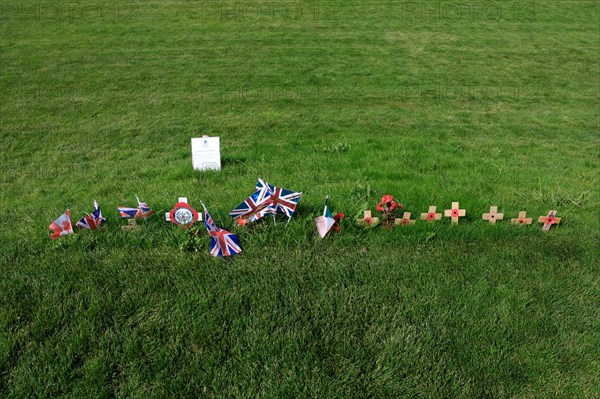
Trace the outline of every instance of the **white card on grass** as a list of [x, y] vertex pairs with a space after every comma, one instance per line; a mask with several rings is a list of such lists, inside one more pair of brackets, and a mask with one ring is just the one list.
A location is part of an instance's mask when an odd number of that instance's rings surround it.
[[198, 170], [221, 170], [220, 145], [220, 137], [212, 137], [204, 136], [200, 138], [191, 138], [192, 155], [193, 169]]

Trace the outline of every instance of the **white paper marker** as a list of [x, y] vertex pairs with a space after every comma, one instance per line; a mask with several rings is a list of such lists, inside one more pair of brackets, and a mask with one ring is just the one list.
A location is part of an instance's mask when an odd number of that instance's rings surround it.
[[220, 145], [220, 137], [210, 137], [205, 135], [200, 138], [192, 138], [191, 142], [193, 169], [202, 171], [205, 170], [221, 170]]

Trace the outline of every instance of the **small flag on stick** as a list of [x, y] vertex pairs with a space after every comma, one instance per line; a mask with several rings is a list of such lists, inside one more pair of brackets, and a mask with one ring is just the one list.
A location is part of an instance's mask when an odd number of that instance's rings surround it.
[[139, 198], [136, 194], [136, 199], [138, 203], [138, 208], [124, 207], [117, 207], [121, 218], [147, 219], [154, 214], [154, 210], [153, 210], [144, 202], [140, 202]]
[[54, 240], [67, 235], [74, 233], [70, 217], [70, 213], [69, 209], [66, 209], [66, 212], [49, 225], [49, 229], [53, 231], [50, 235], [50, 239]]
[[203, 202], [201, 201], [204, 211], [205, 223], [208, 233], [211, 237], [211, 245], [210, 254], [213, 256], [219, 256], [219, 257], [235, 255], [242, 251], [236, 235], [228, 231], [216, 226], [211, 216], [208, 212]]
[[325, 203], [324, 211], [322, 216], [315, 218], [315, 222], [317, 230], [322, 239], [332, 228], [336, 221], [330, 211], [327, 204], [328, 200], [328, 196], [326, 196]]
[[256, 187], [256, 191], [243, 202], [231, 211], [230, 214], [236, 221], [239, 225], [244, 225], [248, 222], [253, 222], [263, 217], [268, 214], [272, 214], [275, 223], [275, 216], [278, 212], [288, 217], [288, 223], [294, 213], [302, 193], [271, 185], [266, 182], [261, 178], [259, 178]]
[[94, 210], [92, 213], [81, 218], [76, 224], [79, 227], [87, 229], [94, 230], [98, 229], [102, 223], [107, 220], [102, 216], [101, 210], [97, 201], [94, 201]]

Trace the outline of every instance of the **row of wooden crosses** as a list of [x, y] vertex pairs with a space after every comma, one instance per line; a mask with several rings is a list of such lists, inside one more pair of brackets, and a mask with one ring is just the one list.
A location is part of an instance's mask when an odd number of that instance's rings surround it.
[[[538, 222], [543, 223], [542, 230], [547, 231], [554, 225], [558, 225], [562, 219], [556, 217], [557, 211], [551, 209], [546, 216], [539, 216]], [[444, 211], [444, 216], [451, 218], [452, 224], [458, 224], [460, 217], [466, 216], [466, 209], [460, 209], [458, 202], [453, 202], [451, 208]], [[491, 206], [489, 212], [482, 215], [482, 220], [488, 221], [490, 224], [494, 224], [498, 221], [504, 220], [504, 213], [498, 213], [498, 206]], [[442, 213], [436, 213], [437, 206], [430, 206], [427, 213], [421, 213], [420, 219], [425, 221], [432, 222], [442, 219]], [[359, 224], [376, 226], [379, 222], [379, 217], [373, 217], [371, 211], [368, 210], [364, 212], [363, 218], [358, 220]], [[404, 212], [401, 218], [393, 218], [390, 224], [397, 225], [411, 225], [417, 220], [411, 219], [411, 212]], [[511, 218], [511, 224], [520, 225], [531, 225], [533, 219], [526, 216], [526, 211], [520, 211], [517, 218]]]

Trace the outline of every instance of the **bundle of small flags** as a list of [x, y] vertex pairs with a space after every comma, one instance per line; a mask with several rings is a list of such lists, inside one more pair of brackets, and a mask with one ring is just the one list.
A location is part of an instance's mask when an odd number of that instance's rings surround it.
[[144, 202], [140, 202], [139, 198], [136, 194], [136, 199], [138, 203], [137, 208], [125, 207], [121, 206], [117, 208], [120, 214], [121, 218], [147, 219], [154, 214], [154, 210], [153, 210]]
[[95, 230], [99, 228], [103, 222], [107, 221], [103, 216], [97, 201], [94, 201], [94, 210], [92, 213], [85, 216], [80, 219], [76, 224], [79, 227], [92, 230]]
[[243, 202], [231, 211], [230, 214], [236, 221], [240, 225], [244, 225], [249, 222], [253, 222], [258, 220], [268, 214], [272, 214], [274, 223], [276, 223], [275, 216], [278, 212], [288, 217], [288, 224], [295, 211], [302, 193], [271, 185], [266, 182], [261, 178], [259, 178], [256, 187], [256, 191]]

